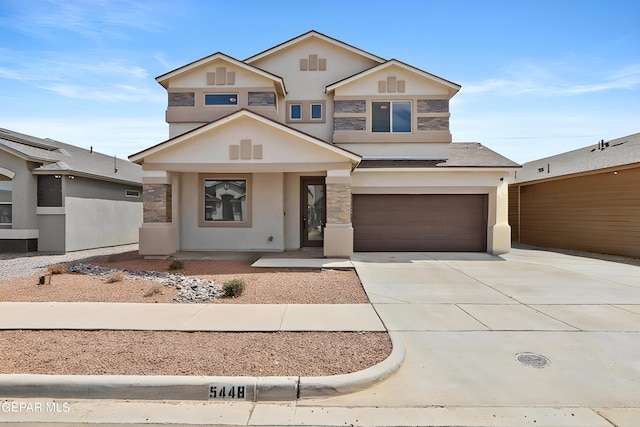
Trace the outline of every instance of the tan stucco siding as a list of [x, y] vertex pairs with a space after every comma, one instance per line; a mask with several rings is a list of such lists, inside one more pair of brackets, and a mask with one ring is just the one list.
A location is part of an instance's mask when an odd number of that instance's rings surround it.
[[[301, 140], [300, 137], [257, 121], [247, 117], [242, 117], [233, 121], [192, 137], [156, 153], [150, 154], [145, 158], [145, 164], [160, 163], [166, 164], [193, 163], [226, 163], [231, 165], [250, 164], [262, 165], [284, 163], [300, 163], [345, 162], [345, 157], [311, 142]], [[262, 146], [261, 159], [255, 159], [253, 155], [248, 159], [232, 160], [230, 153], [233, 146], [240, 146], [247, 140], [251, 141], [251, 147]]]
[[[222, 60], [218, 60], [204, 66], [197, 68], [176, 76], [170, 79], [168, 89], [181, 88], [197, 88], [224, 89], [228, 88], [230, 90], [235, 87], [255, 87], [268, 86], [273, 87], [273, 80]], [[207, 79], [207, 73], [215, 73], [218, 69], [223, 67], [227, 73], [231, 72], [235, 73], [235, 80], [234, 84], [215, 84], [209, 85]]]
[[282, 173], [265, 173], [253, 174], [252, 185], [250, 196], [252, 200], [252, 222], [251, 227], [226, 227], [222, 228], [198, 226], [199, 213], [198, 208], [198, 199], [200, 188], [197, 174], [186, 173], [182, 175], [180, 189], [181, 193], [180, 208], [182, 215], [180, 226], [180, 249], [185, 250], [247, 250], [280, 251], [284, 250], [284, 202], [283, 195], [284, 177]]
[[[284, 78], [288, 92], [286, 101], [307, 100], [325, 100], [325, 123], [303, 124], [290, 123], [291, 126], [327, 141], [331, 141], [333, 130], [333, 96], [325, 93], [325, 87], [344, 78], [367, 69], [378, 64], [378, 63], [318, 39], [307, 39], [271, 56], [259, 60], [251, 64]], [[300, 59], [308, 59], [310, 55], [316, 55], [320, 59], [326, 59], [326, 70], [300, 70]], [[285, 122], [287, 112], [285, 99], [281, 99], [278, 108], [278, 117], [280, 121]]]
[[[189, 93], [193, 95], [193, 106], [168, 106], [166, 114], [166, 121], [171, 124], [196, 122], [202, 124], [210, 122], [243, 108], [249, 109], [274, 120], [278, 119], [276, 105], [268, 106], [260, 106], [252, 105], [250, 101], [250, 94], [255, 93], [273, 93], [275, 98], [275, 90], [273, 86], [261, 87], [215, 86], [204, 88], [183, 88], [175, 89], [176, 93]], [[227, 94], [234, 95], [237, 100], [237, 105], [224, 106], [216, 105], [205, 105], [205, 96], [208, 94]]]
[[[406, 95], [413, 96], [432, 96], [432, 99], [450, 99], [449, 88], [446, 86], [420, 76], [414, 73], [396, 66], [392, 66], [377, 71], [358, 79], [340, 86], [335, 91], [335, 97], [359, 96], [365, 94], [389, 97]], [[404, 83], [391, 88], [387, 84], [400, 81]], [[385, 91], [381, 93], [379, 82], [385, 82]]]

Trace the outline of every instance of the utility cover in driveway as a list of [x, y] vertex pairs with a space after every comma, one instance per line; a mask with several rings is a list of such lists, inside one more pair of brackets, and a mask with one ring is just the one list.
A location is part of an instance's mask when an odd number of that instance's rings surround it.
[[487, 195], [479, 194], [450, 195], [444, 194], [433, 195], [383, 194], [358, 194], [353, 196], [354, 251], [476, 251], [483, 252], [487, 250]]

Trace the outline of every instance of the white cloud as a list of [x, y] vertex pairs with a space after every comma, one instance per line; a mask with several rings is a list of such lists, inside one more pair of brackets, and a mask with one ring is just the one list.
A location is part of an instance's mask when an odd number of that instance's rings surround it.
[[169, 13], [168, 4], [160, 2], [133, 2], [125, 0], [105, 0], [97, 1], [75, 0], [49, 0], [36, 2], [26, 1], [17, 3], [14, 7], [13, 13], [10, 17], [0, 18], [0, 24], [19, 32], [43, 39], [54, 39], [58, 37], [60, 31], [74, 33], [91, 40], [122, 39], [130, 39], [129, 30], [134, 29], [150, 32], [159, 32], [165, 27], [161, 18]]
[[[460, 95], [463, 100], [457, 101], [462, 103], [467, 96], [490, 94], [497, 96], [516, 96], [526, 94], [530, 94], [538, 96], [560, 96], [573, 95], [619, 89], [624, 90], [637, 90], [640, 85], [640, 64], [632, 64], [605, 73], [581, 70], [580, 72], [566, 69], [566, 63], [552, 63], [547, 68], [528, 64], [519, 67], [511, 66], [505, 77], [493, 77], [477, 82], [463, 83]], [[579, 80], [588, 80], [582, 84], [573, 83]]]
[[165, 101], [163, 94], [155, 86], [153, 79], [149, 78], [149, 72], [144, 68], [124, 58], [95, 56], [90, 52], [81, 52], [76, 57], [54, 52], [36, 53], [31, 59], [17, 54], [13, 63], [6, 57], [0, 63], [7, 62], [0, 66], [0, 78], [19, 81], [31, 84], [38, 88], [51, 91], [61, 96], [76, 99], [89, 99], [106, 102], [117, 101], [146, 102], [156, 103]]

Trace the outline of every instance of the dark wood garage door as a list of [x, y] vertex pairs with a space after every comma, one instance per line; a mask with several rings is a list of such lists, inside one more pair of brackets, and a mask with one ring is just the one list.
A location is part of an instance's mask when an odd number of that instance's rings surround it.
[[487, 248], [487, 195], [365, 195], [359, 194], [353, 196], [354, 251], [476, 251], [485, 252]]

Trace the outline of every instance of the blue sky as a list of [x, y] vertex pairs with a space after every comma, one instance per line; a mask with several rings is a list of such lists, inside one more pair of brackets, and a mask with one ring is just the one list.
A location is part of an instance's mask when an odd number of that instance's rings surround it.
[[124, 158], [168, 138], [168, 126], [164, 121], [166, 92], [153, 78], [218, 51], [241, 60], [313, 29], [384, 58], [395, 58], [463, 86], [451, 103], [451, 130], [455, 142], [477, 141], [518, 162], [525, 162], [640, 131], [640, 0], [448, 0], [340, 1], [154, 0], [0, 0], [0, 127], [54, 139]]

